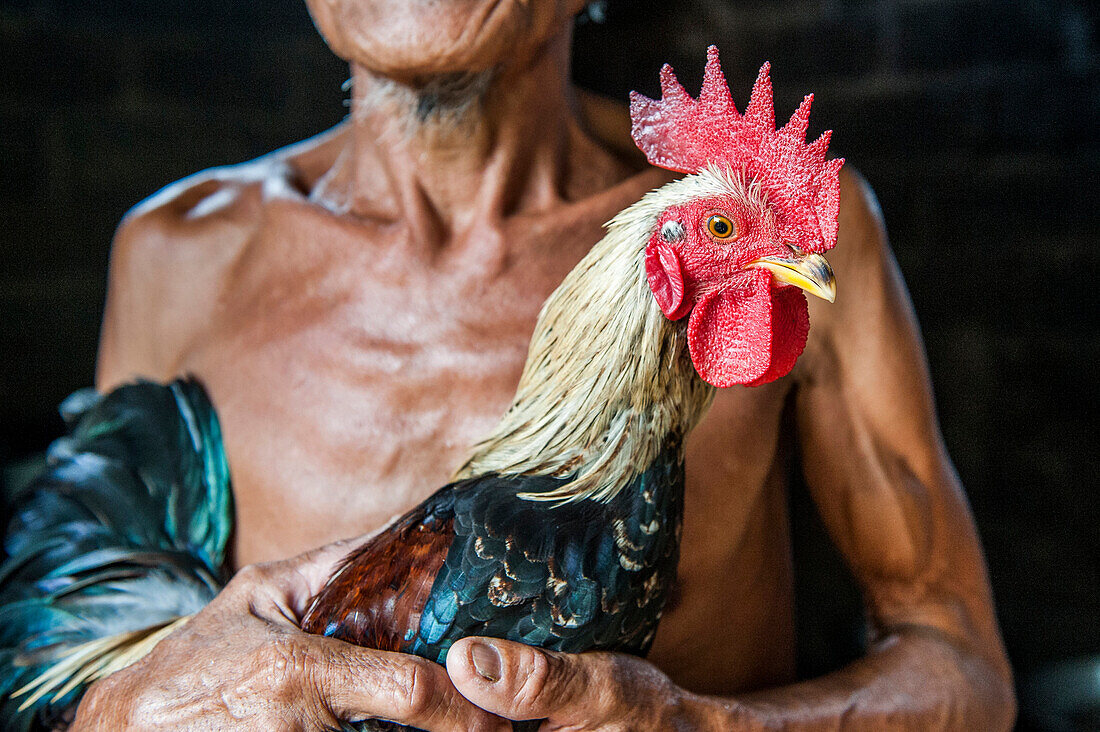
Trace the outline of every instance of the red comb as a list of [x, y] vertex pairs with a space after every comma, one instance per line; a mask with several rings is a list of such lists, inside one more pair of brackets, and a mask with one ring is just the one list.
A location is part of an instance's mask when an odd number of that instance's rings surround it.
[[762, 65], [744, 116], [736, 109], [719, 62], [717, 48], [710, 45], [700, 98], [693, 99], [678, 81], [671, 67], [666, 64], [660, 72], [662, 98], [655, 101], [635, 92], [631, 93], [632, 136], [652, 164], [678, 172], [695, 173], [710, 164], [725, 164], [735, 171], [743, 169], [764, 188], [785, 241], [810, 252], [821, 252], [835, 245], [839, 202], [839, 172], [844, 159], [825, 160], [832, 131], [827, 131], [807, 146], [805, 138], [813, 95], [807, 95], [784, 128], [776, 130], [769, 62]]

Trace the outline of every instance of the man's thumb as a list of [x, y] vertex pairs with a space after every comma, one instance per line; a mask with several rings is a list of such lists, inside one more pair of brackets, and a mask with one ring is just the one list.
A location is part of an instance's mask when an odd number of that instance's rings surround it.
[[489, 638], [466, 638], [455, 643], [448, 653], [446, 666], [452, 681], [460, 693], [482, 709], [513, 720], [552, 718], [573, 720], [573, 711], [580, 712], [584, 718], [599, 716], [603, 694], [592, 686], [593, 670], [587, 662], [588, 655], [561, 654], [532, 647], [524, 644]]

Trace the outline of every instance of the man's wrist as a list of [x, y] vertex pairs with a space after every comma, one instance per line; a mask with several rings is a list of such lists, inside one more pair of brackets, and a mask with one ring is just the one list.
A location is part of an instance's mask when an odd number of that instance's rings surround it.
[[699, 694], [677, 687], [668, 706], [668, 715], [662, 720], [661, 729], [683, 729], [704, 732], [727, 732], [731, 730], [746, 730], [759, 728], [751, 718], [748, 708], [733, 699]]

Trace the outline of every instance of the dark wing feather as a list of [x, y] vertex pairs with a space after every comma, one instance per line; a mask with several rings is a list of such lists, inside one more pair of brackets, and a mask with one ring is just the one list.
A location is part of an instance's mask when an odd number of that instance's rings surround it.
[[454, 536], [423, 610], [415, 637], [400, 649], [443, 663], [452, 643], [469, 635], [493, 636], [567, 652], [603, 649], [644, 654], [649, 648], [667, 591], [675, 579], [682, 511], [683, 467], [678, 448], [670, 448], [614, 500], [606, 504], [585, 500], [569, 504], [524, 500], [516, 494], [545, 492], [560, 486], [561, 480], [542, 476], [483, 476], [454, 484]]
[[79, 687], [53, 703], [48, 697], [20, 712], [21, 699], [10, 694], [40, 674], [48, 664], [79, 643], [164, 622], [199, 610], [216, 594], [224, 579], [225, 550], [232, 527], [231, 487], [216, 414], [200, 386], [192, 381], [177, 381], [165, 386], [145, 382], [124, 386], [104, 397], [89, 390], [72, 395], [61, 407], [71, 433], [50, 446], [44, 471], [9, 502], [10, 521], [3, 541], [7, 557], [0, 569], [0, 722], [4, 730], [22, 730], [72, 704], [83, 690]]

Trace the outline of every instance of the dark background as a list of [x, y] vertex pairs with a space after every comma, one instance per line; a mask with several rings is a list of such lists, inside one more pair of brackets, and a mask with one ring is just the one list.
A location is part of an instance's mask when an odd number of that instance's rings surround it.
[[[1025, 692], [1055, 663], [1100, 654], [1100, 526], [1097, 431], [1100, 336], [1096, 315], [1100, 219], [1100, 55], [1096, 37], [1099, 9], [1083, 1], [843, 0], [649, 1], [609, 0], [578, 22], [574, 73], [579, 84], [623, 101], [631, 88], [656, 96], [656, 71], [665, 60], [674, 64], [689, 91], [698, 90], [706, 44], [718, 43], [736, 101], [742, 105], [761, 61], [772, 60], [778, 116], [785, 118], [807, 90], [816, 92], [812, 133], [835, 128], [833, 148], [861, 170], [876, 189], [926, 337], [943, 429], [974, 509], [987, 553], [1004, 635]], [[0, 9], [0, 460], [15, 461], [43, 448], [61, 429], [54, 408], [68, 392], [91, 383], [111, 233], [124, 211], [154, 190], [201, 168], [245, 160], [326, 129], [343, 117], [345, 65], [327, 51], [299, 0], [99, 0], [5, 0]], [[816, 609], [839, 613], [857, 602], [851, 586], [812, 574], [799, 585]], [[809, 566], [833, 566], [804, 502], [797, 499], [793, 519], [807, 537], [798, 549]], [[807, 645], [853, 637], [839, 619], [826, 618], [826, 625], [806, 629]], [[1027, 696], [1024, 719], [1042, 712]]]

